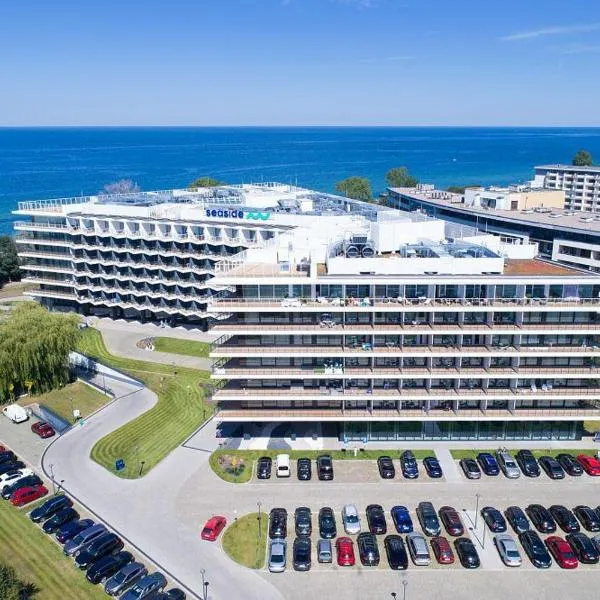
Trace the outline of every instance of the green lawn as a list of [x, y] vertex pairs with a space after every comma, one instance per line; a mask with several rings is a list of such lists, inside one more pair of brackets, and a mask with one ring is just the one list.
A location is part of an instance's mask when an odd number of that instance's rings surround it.
[[38, 591], [32, 596], [32, 600], [54, 600], [107, 599], [101, 587], [90, 585], [85, 578], [85, 574], [75, 567], [72, 560], [64, 556], [59, 546], [51, 540], [49, 536], [43, 533], [39, 527], [31, 522], [27, 516], [28, 508], [20, 510], [3, 501], [0, 505], [0, 561], [13, 567], [22, 581], [33, 584]]
[[0, 299], [21, 296], [25, 292], [33, 289], [36, 285], [29, 283], [18, 283], [14, 284], [6, 285], [4, 287], [0, 287]]
[[118, 357], [109, 353], [105, 346], [100, 333], [93, 328], [83, 330], [77, 346], [78, 351], [107, 365], [135, 377], [158, 395], [159, 400], [153, 408], [100, 440], [92, 449], [91, 455], [94, 460], [114, 473], [115, 460], [124, 458], [126, 466], [124, 470], [116, 472], [122, 478], [139, 478], [143, 467], [143, 474], [149, 471], [197, 429], [212, 412], [212, 406], [205, 402], [204, 385], [209, 383], [209, 372]]
[[209, 358], [209, 344], [204, 342], [179, 339], [167, 337], [156, 337], [154, 343], [155, 350], [162, 352], [190, 356], [204, 358]]
[[[531, 450], [536, 458], [543, 456], [550, 456], [554, 457], [559, 454], [563, 453], [574, 454], [572, 455], [584, 454], [592, 456], [596, 455], [597, 450], [591, 449], [572, 449], [537, 449]], [[493, 454], [497, 451], [497, 447], [493, 449], [450, 450], [451, 454], [454, 459], [471, 458], [475, 458], [481, 452], [488, 452]], [[511, 454], [516, 453], [517, 449], [508, 449]]]
[[260, 569], [264, 566], [266, 550], [268, 514], [262, 513], [259, 537], [259, 526], [258, 513], [251, 513], [239, 518], [230, 525], [226, 530], [223, 536], [222, 543], [224, 550], [232, 560], [244, 566], [254, 569]]

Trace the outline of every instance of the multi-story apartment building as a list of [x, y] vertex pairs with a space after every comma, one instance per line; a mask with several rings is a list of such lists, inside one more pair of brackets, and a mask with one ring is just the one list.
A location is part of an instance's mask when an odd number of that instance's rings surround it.
[[555, 165], [543, 165], [535, 167], [535, 175], [532, 184], [539, 187], [556, 190], [564, 190], [566, 195], [565, 208], [569, 210], [599, 212], [600, 208], [600, 166], [578, 166], [557, 164]]

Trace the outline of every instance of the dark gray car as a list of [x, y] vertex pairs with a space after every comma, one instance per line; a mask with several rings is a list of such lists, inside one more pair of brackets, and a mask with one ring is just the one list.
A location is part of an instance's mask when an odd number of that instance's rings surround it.
[[141, 563], [135, 562], [127, 565], [106, 581], [104, 588], [105, 592], [111, 596], [117, 596], [123, 592], [147, 574], [147, 568]]
[[152, 598], [155, 596], [166, 587], [167, 583], [165, 576], [162, 573], [156, 572], [144, 577], [123, 595], [121, 596], [120, 600], [139, 600]]

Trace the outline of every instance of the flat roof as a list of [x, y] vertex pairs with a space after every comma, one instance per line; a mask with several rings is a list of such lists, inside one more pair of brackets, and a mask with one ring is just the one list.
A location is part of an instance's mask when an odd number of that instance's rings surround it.
[[563, 164], [549, 164], [545, 165], [540, 165], [535, 167], [535, 169], [558, 170], [570, 171], [581, 172], [589, 172], [600, 173], [600, 166], [579, 166]]
[[503, 275], [514, 276], [530, 275], [543, 276], [574, 276], [591, 275], [590, 273], [566, 266], [560, 265], [537, 259], [505, 259]]

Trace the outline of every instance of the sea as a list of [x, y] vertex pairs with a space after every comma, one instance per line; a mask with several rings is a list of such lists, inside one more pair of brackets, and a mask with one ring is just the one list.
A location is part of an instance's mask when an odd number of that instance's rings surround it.
[[228, 183], [279, 181], [333, 193], [336, 181], [352, 175], [368, 177], [375, 193], [385, 190], [385, 172], [392, 167], [405, 166], [422, 182], [432, 183], [441, 188], [451, 185], [503, 185], [527, 181], [533, 177], [533, 168], [536, 164], [569, 162], [576, 151], [584, 148], [600, 159], [600, 128], [378, 127], [68, 127], [62, 128], [0, 128], [0, 233], [12, 233], [13, 211], [19, 201], [95, 194], [110, 182], [130, 178], [144, 190], [184, 187], [198, 176], [211, 176]]

